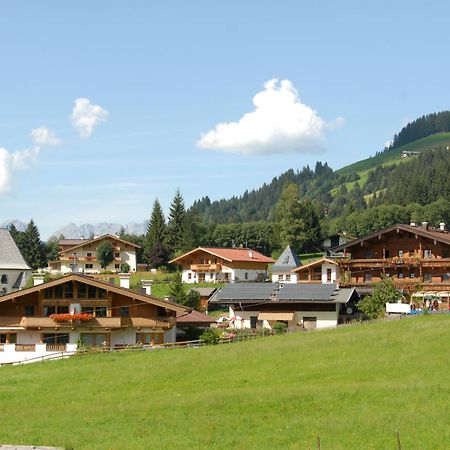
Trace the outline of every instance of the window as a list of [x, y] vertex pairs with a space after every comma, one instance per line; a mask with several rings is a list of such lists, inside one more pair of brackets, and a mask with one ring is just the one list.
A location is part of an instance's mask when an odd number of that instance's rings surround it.
[[390, 251], [388, 249], [384, 249], [384, 258], [390, 258]]
[[85, 269], [93, 269], [93, 264], [91, 263], [86, 263], [85, 265]]
[[127, 306], [123, 306], [121, 307], [120, 308], [120, 313], [121, 317], [129, 317], [130, 313], [129, 312], [129, 307]]
[[62, 299], [64, 294], [64, 286], [61, 284], [54, 287], [54, 298], [57, 299]]
[[404, 277], [404, 276], [403, 272], [398, 272], [398, 277], [399, 279], [403, 279]]
[[7, 284], [8, 282], [8, 276], [6, 274], [2, 274], [1, 277], [1, 283], [3, 284]]
[[417, 278], [416, 277], [416, 276], [414, 272], [410, 272], [409, 277], [411, 279]]
[[444, 273], [443, 275], [442, 273], [441, 280], [441, 281], [446, 282], [450, 280], [450, 273]]
[[82, 283], [78, 283], [78, 298], [83, 299], [87, 297], [87, 288], [86, 284]]
[[398, 257], [401, 257], [399, 258], [403, 257], [403, 250], [398, 250]]
[[0, 334], [0, 343], [10, 343], [12, 344], [17, 342], [17, 334], [15, 333], [4, 333]]
[[48, 344], [65, 344], [69, 343], [69, 334], [67, 333], [45, 333], [43, 334], [42, 335], [42, 339], [43, 343]]
[[88, 252], [87, 255], [88, 258], [91, 258], [92, 257], [92, 253], [90, 252]]
[[80, 336], [81, 341], [85, 344], [94, 347], [100, 347], [107, 343], [107, 334], [101, 333], [81, 333]]
[[88, 298], [96, 298], [97, 296], [97, 290], [95, 286], [89, 285], [88, 286]]
[[192, 278], [192, 273], [190, 272], [188, 272], [188, 279], [191, 280]]
[[103, 306], [99, 307], [95, 307], [94, 311], [95, 315], [95, 317], [107, 317], [107, 308]]
[[424, 258], [431, 258], [432, 254], [430, 249], [424, 249]]
[[24, 308], [24, 316], [29, 317], [34, 315], [34, 305], [25, 305]]
[[284, 278], [282, 274], [279, 274], [278, 277], [278, 281], [283, 281]]
[[327, 268], [327, 282], [331, 282], [332, 280], [332, 270], [329, 268]]
[[65, 287], [64, 292], [64, 297], [67, 298], [73, 298], [73, 284], [72, 282], [68, 282], [63, 286]]
[[245, 280], [248, 280], [248, 274], [249, 273], [245, 272], [244, 277]]
[[290, 274], [286, 274], [285, 279], [287, 282], [291, 281], [291, 275]]
[[225, 279], [225, 280], [229, 280], [229, 273], [227, 272], [224, 273]]
[[57, 306], [49, 305], [51, 306], [44, 306], [44, 316], [49, 316], [53, 314], [65, 314], [69, 313], [69, 306], [65, 305], [61, 305]]
[[442, 257], [445, 258], [449, 258], [450, 256], [450, 249], [446, 248], [444, 248], [442, 252]]
[[120, 264], [116, 263], [115, 265], [115, 269], [120, 269]]
[[136, 333], [136, 343], [144, 344], [149, 345], [154, 345], [163, 344], [164, 342], [164, 337], [163, 333]]
[[257, 325], [257, 316], [251, 316], [250, 319], [250, 328], [252, 329], [256, 329]]
[[430, 282], [432, 281], [432, 277], [431, 273], [424, 273], [423, 276], [424, 282]]
[[364, 276], [364, 282], [371, 282], [372, 280], [372, 274], [370, 273], [365, 273]]
[[115, 258], [120, 258], [120, 253], [116, 252], [114, 255]]

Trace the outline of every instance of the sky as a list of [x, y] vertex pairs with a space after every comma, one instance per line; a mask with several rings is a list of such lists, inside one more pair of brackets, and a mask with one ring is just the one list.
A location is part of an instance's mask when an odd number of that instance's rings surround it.
[[326, 161], [334, 170], [379, 152], [407, 122], [425, 114], [449, 109], [450, 60], [448, 56], [450, 3], [445, 1], [264, 1], [149, 1], [79, 0], [75, 2], [0, 0], [0, 223], [14, 218], [26, 223], [33, 217], [44, 239], [68, 223], [141, 222], [149, 217], [154, 200], [158, 197], [166, 213], [178, 187], [188, 208], [195, 200], [207, 195], [213, 200], [230, 197], [257, 188], [287, 170]]

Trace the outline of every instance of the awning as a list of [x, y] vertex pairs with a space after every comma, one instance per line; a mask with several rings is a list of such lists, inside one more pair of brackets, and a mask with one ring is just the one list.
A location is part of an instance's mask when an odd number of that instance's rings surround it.
[[277, 321], [292, 321], [294, 318], [294, 312], [261, 312], [258, 316], [258, 320]]

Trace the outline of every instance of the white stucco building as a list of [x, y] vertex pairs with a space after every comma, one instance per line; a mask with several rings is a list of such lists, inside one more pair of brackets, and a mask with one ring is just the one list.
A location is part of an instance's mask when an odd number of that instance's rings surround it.
[[130, 266], [130, 272], [136, 272], [136, 250], [140, 246], [108, 234], [91, 239], [64, 239], [59, 242], [59, 253], [58, 260], [54, 261], [49, 261], [49, 268], [51, 273], [60, 273], [64, 274], [73, 273], [79, 273], [92, 274], [99, 273], [103, 270], [97, 258], [97, 249], [100, 244], [106, 241], [110, 242], [113, 248], [114, 254], [114, 260], [105, 269], [117, 273], [121, 271], [121, 266], [126, 263]]
[[22, 289], [31, 273], [31, 269], [21, 254], [10, 233], [7, 229], [0, 229], [0, 296]]
[[297, 283], [297, 274], [293, 270], [302, 265], [296, 253], [290, 246], [287, 246], [275, 263], [271, 266], [270, 270], [272, 274], [272, 282], [289, 283]]

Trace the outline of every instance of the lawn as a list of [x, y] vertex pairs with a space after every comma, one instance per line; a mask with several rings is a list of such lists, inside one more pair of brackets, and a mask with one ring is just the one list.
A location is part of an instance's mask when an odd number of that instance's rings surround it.
[[101, 354], [74, 357], [68, 360], [1, 368], [0, 395], [1, 418], [0, 444], [66, 445], [77, 449], [242, 449], [259, 448], [315, 449], [319, 433], [322, 449], [397, 449], [395, 430], [399, 431], [402, 449], [444, 449], [450, 440], [450, 429], [448, 425], [450, 316], [419, 317], [351, 326], [333, 330], [268, 337], [240, 343], [209, 347], [148, 352]]

